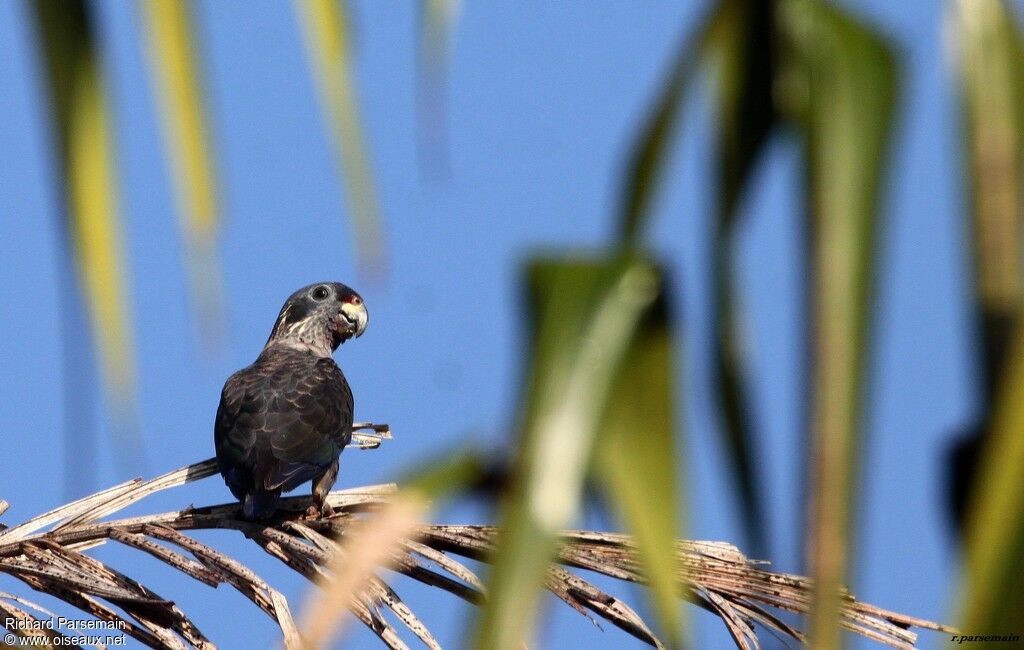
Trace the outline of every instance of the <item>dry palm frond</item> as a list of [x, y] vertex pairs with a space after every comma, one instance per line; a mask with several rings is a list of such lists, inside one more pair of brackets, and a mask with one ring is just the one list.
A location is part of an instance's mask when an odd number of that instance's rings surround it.
[[[153, 648], [215, 647], [178, 606], [143, 584], [84, 553], [89, 548], [112, 541], [143, 552], [207, 585], [230, 584], [279, 624], [288, 648], [303, 646], [286, 599], [255, 572], [212, 547], [189, 536], [187, 530], [235, 529], [311, 581], [327, 576], [331, 558], [340, 550], [338, 539], [370, 512], [389, 504], [397, 486], [389, 484], [335, 491], [327, 499], [335, 512], [326, 518], [308, 514], [308, 497], [283, 498], [280, 511], [272, 521], [257, 523], [242, 519], [238, 505], [233, 503], [128, 518], [99, 521], [152, 493], [216, 474], [216, 462], [210, 459], [149, 480], [127, 482], [0, 531], [0, 570], [97, 618], [111, 622], [126, 634]], [[778, 617], [780, 612], [808, 613], [812, 584], [807, 578], [768, 571], [726, 543], [680, 541], [677, 548], [682, 567], [679, 579], [680, 596], [720, 616], [739, 648], [758, 648], [756, 626], [802, 643], [804, 634]], [[654, 633], [630, 605], [600, 589], [569, 569], [583, 569], [628, 582], [642, 582], [633, 542], [628, 535], [580, 531], [564, 532], [558, 564], [550, 568], [546, 586], [555, 596], [596, 623], [599, 618], [654, 646], [662, 646]], [[416, 526], [412, 535], [391, 547], [390, 570], [478, 605], [485, 599], [484, 585], [472, 569], [455, 557], [488, 562], [499, 530], [491, 526], [428, 524]], [[428, 628], [383, 579], [373, 576], [348, 609], [390, 648], [407, 648], [395, 625], [400, 623], [430, 648], [440, 647]], [[843, 593], [842, 625], [847, 629], [895, 648], [911, 648], [917, 640], [910, 627], [952, 632], [951, 628], [871, 606]], [[53, 616], [50, 612], [20, 596], [0, 592], [0, 615], [29, 621]]]

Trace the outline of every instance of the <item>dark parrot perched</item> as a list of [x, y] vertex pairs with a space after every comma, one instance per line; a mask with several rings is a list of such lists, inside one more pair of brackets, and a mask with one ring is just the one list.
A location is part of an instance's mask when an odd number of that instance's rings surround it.
[[274, 513], [281, 493], [290, 491], [311, 480], [315, 507], [322, 512], [330, 511], [324, 500], [337, 478], [340, 452], [351, 440], [353, 417], [353, 395], [343, 374], [331, 355], [343, 342], [361, 335], [368, 324], [368, 313], [359, 294], [341, 283], [319, 283], [299, 289], [286, 300], [261, 353], [253, 364], [233, 374], [224, 385], [215, 423], [215, 448], [220, 471], [229, 489], [241, 503], [244, 517], [251, 519], [266, 519]]

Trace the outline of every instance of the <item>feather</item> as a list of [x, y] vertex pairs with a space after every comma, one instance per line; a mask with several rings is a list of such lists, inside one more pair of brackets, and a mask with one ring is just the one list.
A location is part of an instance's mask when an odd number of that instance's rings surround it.
[[225, 384], [218, 409], [214, 434], [218, 465], [227, 485], [242, 504], [247, 518], [264, 518], [275, 510], [279, 495], [309, 481], [317, 482], [331, 470], [342, 450], [351, 440], [354, 402], [351, 390], [341, 370], [330, 357], [319, 357], [307, 351], [284, 345], [268, 344], [256, 362], [231, 376]]

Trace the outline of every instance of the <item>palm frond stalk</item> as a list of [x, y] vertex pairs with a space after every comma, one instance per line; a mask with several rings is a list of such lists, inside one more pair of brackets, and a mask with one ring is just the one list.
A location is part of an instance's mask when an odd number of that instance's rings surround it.
[[[148, 554], [204, 584], [215, 587], [225, 583], [239, 591], [280, 625], [286, 648], [304, 647], [286, 598], [250, 568], [186, 533], [193, 530], [222, 529], [238, 531], [309, 580], [321, 578], [350, 526], [388, 504], [398, 486], [385, 484], [334, 491], [327, 500], [335, 512], [326, 518], [307, 514], [308, 496], [283, 499], [280, 512], [270, 523], [244, 521], [236, 502], [119, 519], [107, 518], [153, 493], [216, 475], [216, 463], [212, 458], [148, 480], [132, 480], [62, 506], [13, 527], [0, 527], [0, 571], [59, 599], [153, 648], [216, 648], [178, 605], [84, 551], [111, 541]], [[676, 550], [682, 568], [678, 576], [679, 596], [719, 616], [740, 648], [759, 648], [757, 625], [771, 633], [804, 643], [804, 633], [779, 617], [779, 612], [809, 613], [813, 585], [808, 578], [765, 570], [765, 562], [750, 561], [731, 543], [678, 540]], [[663, 647], [653, 631], [629, 604], [593, 585], [575, 571], [586, 570], [627, 582], [642, 582], [634, 541], [626, 534], [568, 530], [561, 535], [557, 564], [549, 568], [545, 586], [558, 598], [596, 624], [603, 619], [655, 647]], [[483, 582], [463, 559], [489, 562], [500, 530], [486, 525], [420, 524], [390, 560], [390, 570], [478, 605], [486, 598]], [[395, 624], [403, 625], [429, 648], [441, 647], [429, 629], [381, 577], [374, 577], [349, 608], [355, 617], [376, 633], [388, 648], [407, 648]], [[849, 630], [895, 648], [913, 648], [917, 638], [911, 627], [955, 633], [953, 628], [861, 603], [845, 590], [842, 595], [842, 625]], [[0, 615], [30, 623], [55, 617], [50, 611], [20, 595], [0, 591]], [[61, 630], [25, 630], [18, 633], [61, 637]], [[365, 433], [358, 446], [373, 446]], [[0, 515], [7, 503], [0, 501]]]

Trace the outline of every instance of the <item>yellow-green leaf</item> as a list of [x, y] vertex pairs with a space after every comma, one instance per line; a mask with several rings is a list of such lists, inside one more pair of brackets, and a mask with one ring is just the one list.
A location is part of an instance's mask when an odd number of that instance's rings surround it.
[[773, 93], [777, 62], [776, 3], [768, 0], [745, 1], [726, 0], [720, 3], [708, 29], [703, 53], [715, 72], [716, 94], [717, 177], [718, 181], [717, 216], [713, 224], [713, 244], [710, 253], [713, 291], [714, 355], [716, 388], [723, 418], [723, 431], [737, 481], [741, 509], [752, 549], [764, 553], [767, 535], [759, 495], [757, 466], [754, 460], [748, 384], [748, 365], [744, 353], [734, 278], [730, 268], [730, 250], [740, 199], [771, 131], [779, 123]]
[[[1022, 307], [1021, 250], [1021, 178], [1024, 156], [1024, 38], [1009, 5], [999, 0], [952, 2], [951, 21], [959, 65], [962, 104], [965, 127], [975, 253], [976, 302], [980, 320], [984, 365], [983, 397], [991, 406], [986, 435], [979, 441], [980, 451], [977, 472], [961, 471], [956, 479], [970, 482], [960, 488], [966, 492], [967, 511], [965, 587], [961, 603], [962, 628], [966, 634], [1012, 633], [1024, 606], [1024, 591], [1018, 578], [1024, 571], [1024, 483], [1019, 470], [1024, 463], [1024, 323]], [[981, 643], [981, 647], [996, 647], [1006, 643]]]
[[105, 378], [119, 407], [124, 408], [133, 401], [134, 383], [133, 341], [129, 331], [121, 237], [116, 217], [116, 189], [108, 111], [99, 72], [90, 66], [83, 66], [76, 81], [78, 88], [74, 105], [71, 109], [68, 156], [72, 230], [79, 257], [80, 270], [89, 299], [92, 329], [97, 340]]
[[1021, 234], [1021, 174], [1024, 146], [1024, 48], [1018, 28], [1006, 4], [999, 0], [958, 0], [953, 11], [957, 54], [959, 58], [961, 93], [968, 138], [969, 168], [974, 220], [978, 292], [981, 303], [989, 311], [1014, 313], [1019, 305], [1022, 291], [1020, 238]]
[[321, 97], [327, 108], [341, 161], [345, 186], [350, 204], [353, 229], [360, 266], [367, 270], [381, 271], [384, 257], [379, 211], [374, 185], [362, 133], [349, 60], [349, 27], [344, 5], [335, 0], [294, 0], [302, 24]]
[[[53, 114], [65, 191], [66, 228], [89, 317], [94, 345], [97, 350], [115, 431], [123, 435], [131, 433], [129, 423], [133, 421], [135, 383], [132, 330], [126, 297], [128, 293], [117, 209], [113, 140], [103, 78], [97, 63], [93, 33], [85, 4], [80, 0], [64, 2], [41, 0], [34, 4], [39, 32], [42, 38], [54, 109]], [[138, 440], [126, 438], [122, 441], [138, 445]]]
[[[1024, 471], [1024, 391], [1024, 319], [1018, 318], [1018, 325], [1008, 353], [1006, 374], [997, 394], [990, 437], [982, 455], [978, 489], [974, 490], [968, 515], [966, 577], [961, 616], [964, 634], [989, 635], [1019, 633], [1020, 614], [1024, 609], [1024, 587], [1020, 579], [1024, 571]], [[991, 643], [982, 647], [995, 647], [1006, 644]]]
[[530, 319], [537, 327], [512, 483], [501, 504], [499, 518], [503, 532], [498, 542], [487, 600], [476, 636], [476, 647], [491, 650], [512, 650], [534, 635], [540, 586], [557, 546], [557, 534], [577, 517], [584, 479], [612, 385], [644, 317], [660, 293], [660, 278], [655, 266], [639, 258], [625, 257], [606, 262], [564, 260], [534, 265], [530, 271]]
[[190, 13], [191, 3], [186, 0], [149, 0], [138, 5], [143, 15], [166, 146], [168, 150], [176, 188], [186, 251], [186, 262], [199, 319], [200, 330], [208, 340], [220, 331], [223, 321], [220, 274], [215, 245], [219, 227], [214, 166], [210, 154], [210, 143], [203, 104], [203, 96]]
[[621, 244], [631, 246], [639, 240], [651, 211], [651, 207], [687, 88], [699, 64], [712, 63], [718, 81], [719, 203], [711, 261], [715, 299], [713, 304], [715, 328], [714, 351], [717, 385], [726, 444], [739, 490], [739, 500], [753, 548], [763, 550], [765, 534], [761, 509], [757, 501], [757, 482], [752, 457], [743, 367], [727, 251], [731, 223], [741, 191], [775, 117], [770, 89], [774, 72], [773, 44], [774, 26], [772, 3], [727, 0], [718, 4], [694, 34], [682, 40], [629, 158], [619, 221]]
[[661, 636], [674, 648], [681, 644], [678, 579], [681, 568], [675, 550], [678, 504], [675, 466], [674, 409], [674, 354], [671, 323], [665, 301], [660, 299], [645, 315], [616, 376], [595, 443], [595, 476], [607, 500], [636, 541], [642, 565], [641, 570], [650, 585], [649, 596], [660, 624]]
[[973, 237], [978, 348], [982, 356], [981, 413], [953, 452], [952, 506], [958, 522], [963, 525], [971, 492], [977, 488], [977, 452], [986, 444], [995, 393], [1001, 383], [1024, 289], [1021, 256], [1021, 181], [1024, 163], [1024, 42], [1010, 6], [1000, 0], [950, 2], [949, 24], [958, 63], [963, 128], [965, 136], [965, 169], [969, 183], [970, 213], [967, 218]]
[[839, 647], [839, 587], [845, 582], [855, 501], [854, 479], [859, 450], [862, 415], [863, 367], [870, 350], [867, 328], [872, 271], [872, 255], [880, 186], [891, 128], [896, 87], [896, 68], [890, 47], [878, 36], [830, 3], [816, 0], [788, 0], [780, 5], [780, 27], [787, 37], [787, 73], [807, 91], [801, 103], [798, 96], [790, 106], [806, 137], [809, 186], [812, 284], [811, 416], [810, 511], [810, 564], [816, 583], [809, 640], [812, 647]]
[[775, 26], [775, 3], [765, 0], [744, 1], [738, 0], [724, 0], [719, 6], [710, 24], [702, 54], [709, 59], [715, 70], [717, 98], [716, 102], [719, 192], [719, 226], [725, 233], [736, 216], [738, 203], [753, 165], [762, 150], [768, 135], [777, 122], [773, 88], [778, 53]]

